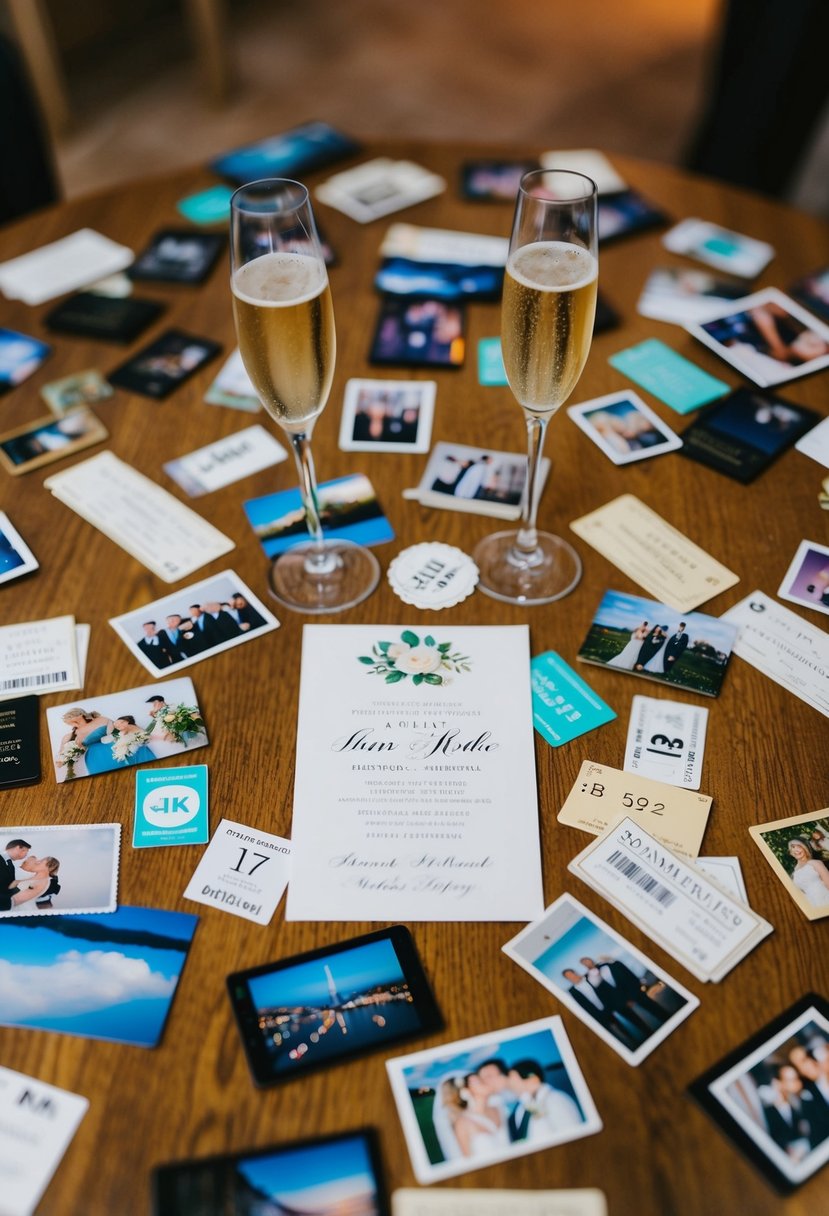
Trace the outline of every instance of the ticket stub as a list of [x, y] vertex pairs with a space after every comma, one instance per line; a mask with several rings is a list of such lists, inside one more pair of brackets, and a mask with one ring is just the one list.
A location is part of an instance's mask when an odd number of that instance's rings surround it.
[[77, 650], [75, 617], [68, 615], [48, 619], [0, 626], [0, 701], [31, 693], [39, 695], [78, 688], [80, 684]]
[[184, 898], [212, 906], [262, 925], [268, 925], [286, 888], [290, 871], [291, 845], [290, 840], [222, 818], [184, 893]]
[[671, 852], [634, 820], [625, 817], [573, 859], [568, 868], [622, 912], [647, 935], [702, 981], [718, 981], [773, 929], [771, 925], [705, 875], [694, 863]]
[[392, 1216], [607, 1216], [607, 1205], [603, 1192], [594, 1188], [585, 1188], [561, 1190], [521, 1190], [438, 1188], [400, 1188], [392, 1194]]
[[693, 790], [699, 790], [707, 726], [708, 709], [679, 702], [661, 700], [644, 696], [633, 696], [623, 769], [627, 772]]

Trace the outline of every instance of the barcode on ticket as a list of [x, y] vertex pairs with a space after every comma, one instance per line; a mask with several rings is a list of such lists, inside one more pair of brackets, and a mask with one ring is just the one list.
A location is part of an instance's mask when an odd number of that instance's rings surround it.
[[621, 851], [617, 849], [607, 859], [610, 864], [647, 894], [652, 895], [663, 907], [668, 907], [678, 898], [673, 893], [639, 865], [633, 861]]
[[35, 675], [4, 680], [0, 682], [0, 692], [15, 691], [19, 689], [43, 686], [49, 684], [66, 682], [68, 675], [67, 670], [55, 673]]

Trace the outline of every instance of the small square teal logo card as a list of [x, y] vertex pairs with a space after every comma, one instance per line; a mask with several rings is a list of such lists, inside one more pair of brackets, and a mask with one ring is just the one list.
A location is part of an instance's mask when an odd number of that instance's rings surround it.
[[532, 712], [535, 729], [553, 746], [557, 747], [617, 717], [615, 711], [599, 698], [587, 684], [554, 652], [546, 652], [531, 659]]
[[197, 766], [149, 771], [136, 770], [136, 793], [133, 844], [134, 848], [142, 848], [207, 843], [209, 836], [208, 809], [208, 772], [206, 764]]
[[478, 371], [479, 383], [484, 386], [506, 386], [508, 382], [504, 365], [500, 338], [494, 337], [479, 340], [478, 347]]

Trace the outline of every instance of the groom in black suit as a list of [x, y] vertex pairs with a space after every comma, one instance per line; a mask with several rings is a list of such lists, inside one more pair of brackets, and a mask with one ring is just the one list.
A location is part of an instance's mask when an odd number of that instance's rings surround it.
[[684, 621], [679, 623], [677, 630], [667, 641], [663, 661], [664, 669], [666, 676], [670, 675], [677, 662], [684, 653], [689, 644], [689, 639], [685, 631], [686, 625]]
[[11, 909], [13, 892], [10, 888], [10, 884], [16, 879], [15, 863], [24, 860], [31, 848], [30, 844], [19, 837], [8, 842], [3, 853], [0, 857], [0, 911], [7, 911]]

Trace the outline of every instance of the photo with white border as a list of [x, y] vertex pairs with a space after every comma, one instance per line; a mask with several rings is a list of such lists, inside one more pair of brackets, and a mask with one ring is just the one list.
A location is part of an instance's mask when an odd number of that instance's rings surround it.
[[805, 539], [800, 544], [777, 592], [779, 597], [790, 602], [811, 608], [818, 612], [829, 615], [829, 547]]
[[437, 386], [436, 381], [406, 381], [363, 379], [351, 379], [346, 383], [338, 446], [345, 451], [372, 452], [401, 452], [424, 453], [429, 450]]
[[680, 448], [683, 442], [635, 392], [621, 391], [569, 407], [567, 413], [575, 423], [615, 465], [623, 465]]
[[86, 913], [108, 913], [116, 910], [121, 827], [118, 823], [9, 827], [0, 832], [0, 861], [14, 866], [15, 878], [6, 888], [13, 891], [10, 908], [4, 909], [0, 903], [0, 919]]
[[7, 582], [39, 568], [39, 563], [5, 513], [0, 510], [0, 584]]

